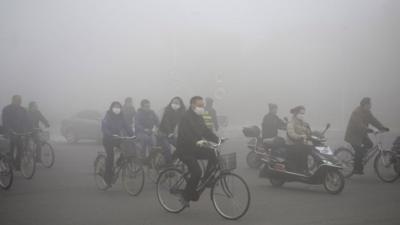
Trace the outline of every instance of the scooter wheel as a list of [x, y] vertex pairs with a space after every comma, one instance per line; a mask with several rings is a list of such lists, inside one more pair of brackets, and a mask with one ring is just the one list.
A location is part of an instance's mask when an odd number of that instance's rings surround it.
[[246, 161], [248, 165], [251, 169], [259, 169], [261, 167], [262, 163], [261, 159], [260, 158], [257, 154], [256, 152], [252, 151], [251, 151], [247, 154]]
[[282, 187], [284, 185], [285, 181], [282, 180], [277, 178], [271, 178], [269, 179], [272, 186], [275, 187]]
[[345, 179], [343, 175], [340, 171], [336, 170], [327, 170], [323, 179], [323, 184], [326, 191], [331, 194], [335, 195], [340, 193], [343, 191], [345, 184]]

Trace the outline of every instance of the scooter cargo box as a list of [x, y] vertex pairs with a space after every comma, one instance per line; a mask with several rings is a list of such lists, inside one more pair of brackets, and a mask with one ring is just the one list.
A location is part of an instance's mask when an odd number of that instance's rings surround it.
[[260, 128], [257, 126], [250, 126], [252, 127], [247, 127], [243, 128], [243, 134], [247, 137], [251, 138], [255, 138], [260, 136], [261, 132]]
[[0, 153], [8, 153], [10, 150], [10, 143], [9, 139], [6, 138], [2, 135], [0, 135]]

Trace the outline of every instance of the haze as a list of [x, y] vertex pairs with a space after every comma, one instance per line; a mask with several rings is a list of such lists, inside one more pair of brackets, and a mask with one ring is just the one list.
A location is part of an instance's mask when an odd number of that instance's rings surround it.
[[9, 103], [12, 94], [22, 94], [25, 104], [32, 100], [38, 101], [44, 114], [54, 121], [59, 120], [83, 109], [94, 109], [104, 112], [113, 100], [122, 100], [128, 96], [133, 96], [136, 108], [142, 98], [150, 98], [156, 111], [165, 106], [173, 96], [181, 96], [187, 101], [193, 95], [211, 96], [217, 99], [216, 108], [220, 114], [229, 116], [231, 124], [243, 125], [260, 122], [269, 102], [277, 103], [280, 107], [280, 116], [288, 116], [290, 108], [300, 104], [307, 107], [307, 118], [315, 127], [330, 121], [334, 127], [341, 128], [347, 123], [349, 115], [363, 96], [370, 96], [373, 101], [373, 111], [382, 122], [392, 129], [399, 127], [400, 93], [400, 2], [395, 0], [332, 0], [318, 1], [276, 0], [272, 1], [240, 0], [153, 0], [139, 1], [117, 0], [112, 1], [96, 0], [38, 0], [32, 1], [0, 0], [0, 103], [2, 107]]

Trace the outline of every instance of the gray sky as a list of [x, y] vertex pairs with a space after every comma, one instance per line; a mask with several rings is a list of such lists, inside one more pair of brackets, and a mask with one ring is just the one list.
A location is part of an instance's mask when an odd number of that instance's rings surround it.
[[53, 118], [64, 117], [82, 109], [95, 109], [104, 111], [112, 100], [121, 100], [127, 96], [133, 96], [136, 106], [142, 98], [148, 98], [154, 102], [154, 108], [160, 109], [175, 95], [183, 96], [186, 101], [193, 95], [214, 96], [217, 89], [225, 90], [215, 104], [221, 114], [229, 115], [234, 123], [243, 124], [258, 122], [266, 111], [268, 101], [280, 104], [282, 116], [287, 115], [291, 107], [302, 104], [308, 108], [308, 120], [319, 125], [329, 121], [336, 127], [344, 126], [352, 110], [363, 96], [370, 96], [373, 100], [375, 114], [390, 127], [400, 127], [400, 88], [400, 0], [272, 0], [268, 1], [260, 0], [150, 0], [142, 1], [120, 0], [109, 1], [101, 0], [0, 0], [0, 106], [8, 105], [11, 95], [18, 93], [23, 95], [25, 101], [38, 100], [44, 113]]

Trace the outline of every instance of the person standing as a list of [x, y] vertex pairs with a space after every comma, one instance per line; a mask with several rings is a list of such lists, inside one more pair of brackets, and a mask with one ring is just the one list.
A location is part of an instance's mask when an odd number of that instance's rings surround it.
[[371, 125], [381, 131], [389, 131], [389, 129], [383, 126], [374, 116], [371, 111], [372, 105], [370, 97], [366, 97], [361, 100], [360, 104], [352, 113], [349, 121], [347, 127], [345, 137], [345, 141], [351, 144], [355, 152], [354, 157], [354, 169], [353, 173], [361, 175], [364, 174], [363, 169], [364, 169], [363, 160], [364, 156], [368, 149], [372, 148], [373, 144], [369, 137], [368, 138], [368, 133], [373, 132], [369, 127]]
[[190, 107], [184, 115], [178, 129], [177, 150], [177, 155], [181, 161], [187, 165], [190, 175], [190, 177], [184, 190], [182, 196], [182, 203], [185, 207], [189, 207], [189, 201], [196, 201], [199, 199], [199, 195], [196, 190], [197, 186], [198, 185], [202, 174], [202, 170], [198, 163], [198, 160], [208, 160], [206, 171], [204, 177], [206, 180], [217, 163], [217, 159], [214, 150], [202, 147], [202, 144], [205, 140], [214, 142], [218, 142], [219, 138], [215, 135], [213, 131], [207, 127], [202, 116], [205, 110], [204, 107], [204, 102], [203, 98], [199, 96], [191, 97]]
[[131, 128], [133, 128], [134, 118], [136, 114], [136, 110], [134, 106], [133, 105], [133, 101], [131, 97], [127, 97], [125, 100], [125, 102], [122, 108], [122, 112], [125, 120], [127, 124], [131, 126]]
[[167, 164], [170, 164], [172, 161], [171, 144], [175, 145], [177, 128], [182, 118], [185, 113], [186, 109], [182, 99], [179, 97], [174, 97], [167, 106], [162, 117], [159, 129], [158, 141], [162, 148]]
[[20, 95], [13, 95], [11, 104], [5, 107], [2, 112], [2, 122], [4, 131], [10, 136], [10, 146], [12, 155], [16, 154], [16, 158], [14, 162], [14, 165], [17, 170], [20, 170], [21, 157], [22, 147], [21, 138], [17, 136], [13, 135], [13, 132], [19, 133], [23, 133], [29, 129], [29, 123], [26, 109], [21, 106], [22, 102], [22, 99]]
[[133, 132], [131, 128], [124, 118], [122, 111], [122, 106], [120, 102], [114, 101], [110, 106], [102, 122], [103, 144], [107, 155], [106, 160], [106, 170], [104, 176], [104, 180], [108, 186], [112, 185], [113, 172], [114, 156], [114, 147], [119, 146], [120, 142], [116, 140], [112, 137], [116, 135], [121, 136], [129, 136], [129, 137], [133, 136]]

